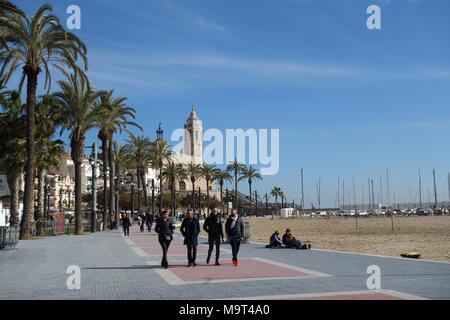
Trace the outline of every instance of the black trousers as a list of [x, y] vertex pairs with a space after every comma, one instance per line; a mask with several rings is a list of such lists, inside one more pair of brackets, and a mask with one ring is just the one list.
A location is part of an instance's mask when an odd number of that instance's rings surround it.
[[190, 263], [194, 263], [196, 259], [197, 250], [197, 246], [199, 245], [193, 244], [187, 244], [187, 252], [188, 262]]
[[169, 246], [170, 246], [171, 240], [167, 240], [164, 236], [159, 236], [158, 239], [160, 244], [162, 248], [163, 253], [162, 262], [161, 261], [162, 266], [166, 266], [168, 265], [167, 258], [167, 254]]
[[208, 240], [209, 245], [208, 254], [208, 261], [210, 258], [215, 244], [216, 248], [216, 261], [220, 260], [219, 259], [220, 253], [220, 238], [215, 239], [213, 238], [209, 239]]
[[129, 226], [123, 226], [124, 234], [125, 236], [129, 236]]
[[231, 247], [232, 247], [232, 252], [233, 260], [237, 261], [238, 260], [237, 257], [239, 251], [240, 243], [241, 241], [239, 236], [234, 236], [229, 239]]

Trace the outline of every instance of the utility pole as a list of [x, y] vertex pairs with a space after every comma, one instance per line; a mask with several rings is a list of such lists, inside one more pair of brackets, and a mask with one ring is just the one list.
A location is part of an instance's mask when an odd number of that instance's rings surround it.
[[265, 212], [267, 216], [268, 210], [268, 196], [266, 192], [265, 195], [265, 202], [266, 212]]
[[374, 194], [373, 183], [373, 179], [371, 179], [371, 183], [372, 197], [371, 195], [372, 199], [372, 210], [374, 210]]
[[354, 206], [355, 210], [356, 226], [356, 230], [358, 226], [357, 220], [358, 214], [356, 203], [356, 197], [355, 186], [355, 182], [354, 175], [352, 176], [353, 184], [353, 190]]
[[391, 206], [390, 205], [390, 194], [389, 179], [389, 172], [387, 167], [386, 171], [387, 181], [387, 207]]
[[255, 213], [257, 217], [258, 215], [258, 199], [257, 190], [255, 190], [255, 208], [256, 212]]
[[338, 177], [338, 185], [337, 194], [338, 202], [338, 206], [339, 210], [341, 208], [340, 205], [340, 184], [339, 175]]
[[433, 174], [434, 188], [434, 192], [435, 204], [434, 208], [437, 209], [437, 194], [436, 183], [435, 170], [433, 167]]
[[419, 208], [422, 208], [422, 191], [421, 180], [420, 165], [418, 169], [419, 171]]
[[[301, 200], [302, 212], [304, 215], [304, 193], [303, 176], [303, 167], [301, 170], [301, 183], [302, 193]], [[449, 197], [450, 195], [450, 189], [449, 190]], [[450, 188], [450, 184], [449, 183], [449, 188]]]

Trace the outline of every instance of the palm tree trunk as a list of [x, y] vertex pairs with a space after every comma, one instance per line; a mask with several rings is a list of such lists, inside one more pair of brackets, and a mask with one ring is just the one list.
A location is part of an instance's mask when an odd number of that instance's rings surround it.
[[102, 137], [101, 142], [102, 140], [103, 160], [103, 211], [103, 231], [106, 231], [107, 221], [107, 177], [105, 172], [105, 168], [108, 167], [107, 156], [107, 139], [106, 137]]
[[75, 235], [83, 235], [83, 223], [82, 200], [82, 192], [81, 169], [84, 153], [84, 145], [85, 137], [81, 136], [76, 141], [73, 137], [73, 143], [71, 143], [72, 151], [72, 159], [74, 163], [75, 169]]
[[160, 200], [159, 207], [160, 215], [162, 211], [163, 189], [163, 185], [162, 170], [162, 166], [158, 169], [160, 169], [160, 176], [159, 174], [160, 182]]
[[175, 217], [175, 181], [172, 181], [171, 184], [171, 216]]
[[207, 179], [206, 183], [207, 189], [207, 196], [208, 202], [207, 215], [211, 214], [210, 213], [210, 204], [209, 189], [209, 182]]
[[110, 220], [111, 226], [115, 226], [117, 229], [117, 225], [115, 209], [114, 207], [115, 203], [114, 198], [115, 200], [115, 186], [114, 181], [115, 171], [115, 167], [113, 159], [113, 149], [112, 134], [110, 134], [108, 138], [109, 141], [108, 152], [110, 168], [110, 174], [109, 178], [110, 182], [110, 199], [109, 203], [110, 213]]
[[143, 170], [142, 169], [140, 173], [141, 175], [140, 179], [141, 177], [143, 188], [144, 200], [144, 204], [148, 209], [148, 198], [147, 189], [147, 185], [145, 181], [145, 174]]
[[234, 208], [237, 209], [237, 170], [235, 170], [234, 173], [235, 173], [234, 175], [235, 177], [234, 176], [235, 184], [235, 201]]
[[195, 180], [193, 180], [192, 182], [191, 180], [193, 187], [192, 192], [193, 204], [193, 208], [192, 208], [194, 211], [195, 214]]
[[221, 201], [220, 199], [221, 203], [221, 213], [222, 217], [224, 215], [224, 211], [223, 196], [223, 183], [219, 183], [220, 187], [220, 197]]
[[38, 201], [36, 225], [36, 235], [38, 236], [42, 236], [44, 232], [44, 177], [43, 170], [39, 169], [37, 174], [38, 178]]
[[[120, 221], [119, 203], [120, 199], [120, 194], [119, 189], [115, 195], [115, 209], [117, 217], [117, 221]], [[119, 187], [120, 183], [120, 177], [117, 177], [115, 182], [117, 187]]]
[[24, 72], [27, 76], [27, 108], [26, 121], [27, 125], [26, 134], [26, 146], [27, 158], [25, 168], [24, 208], [22, 218], [20, 224], [20, 240], [27, 240], [31, 239], [31, 216], [34, 209], [34, 177], [33, 173], [34, 165], [34, 141], [35, 136], [34, 132], [36, 95], [37, 81], [39, 70], [34, 71], [30, 66], [24, 66]]
[[141, 192], [140, 187], [141, 183], [140, 176], [140, 170], [138, 165], [136, 169], [137, 177], [137, 181], [138, 195], [137, 199], [138, 209], [138, 213], [140, 213], [141, 201]]
[[251, 184], [249, 181], [249, 195], [250, 193], [249, 202], [250, 200], [249, 205], [249, 214], [251, 217], [251, 213], [252, 199], [252, 191]]
[[10, 216], [11, 214], [10, 222], [10, 226], [14, 227], [18, 227], [19, 225], [19, 210], [18, 212], [19, 204], [19, 181], [20, 175], [16, 173], [12, 173], [14, 174], [8, 174], [7, 178], [11, 194], [10, 203]]

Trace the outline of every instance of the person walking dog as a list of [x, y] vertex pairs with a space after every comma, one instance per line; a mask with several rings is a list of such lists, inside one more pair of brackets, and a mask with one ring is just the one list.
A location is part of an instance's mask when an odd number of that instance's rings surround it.
[[188, 267], [196, 266], [196, 256], [198, 244], [198, 235], [200, 232], [200, 225], [198, 219], [194, 217], [194, 213], [193, 209], [189, 209], [187, 216], [183, 221], [180, 228], [180, 231], [184, 237], [184, 243], [187, 247]]
[[224, 238], [222, 222], [219, 214], [217, 214], [217, 208], [212, 208], [210, 215], [206, 218], [204, 223], [203, 228], [208, 234], [208, 242], [209, 246], [207, 260], [206, 258], [206, 263], [209, 264], [214, 245], [216, 246], [216, 254], [215, 265], [220, 265], [219, 261], [220, 251], [220, 239], [224, 243]]
[[242, 218], [238, 214], [236, 209], [232, 209], [231, 215], [227, 220], [225, 226], [226, 232], [232, 248], [233, 264], [238, 267], [238, 261], [237, 256], [239, 251], [240, 243], [245, 239], [243, 238], [244, 232], [244, 224]]
[[161, 265], [162, 266], [167, 269], [168, 267], [167, 255], [168, 249], [173, 238], [173, 232], [174, 228], [168, 217], [167, 211], [163, 211], [160, 217], [156, 221], [155, 232], [158, 233], [158, 239], [163, 251], [163, 255]]

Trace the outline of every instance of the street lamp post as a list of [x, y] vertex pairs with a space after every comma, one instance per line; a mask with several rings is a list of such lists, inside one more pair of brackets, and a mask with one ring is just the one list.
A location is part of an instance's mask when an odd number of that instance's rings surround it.
[[66, 194], [68, 195], [68, 209], [70, 212], [70, 200], [71, 190], [69, 186], [68, 186], [66, 190]]
[[131, 216], [133, 222], [134, 220], [134, 178], [133, 174], [129, 174], [127, 175], [131, 176]]
[[152, 198], [152, 202], [151, 206], [152, 214], [154, 214], [155, 204], [155, 197], [154, 199], [155, 193], [154, 195], [155, 188], [154, 179], [152, 179], [151, 182]]
[[201, 200], [201, 192], [200, 187], [198, 187], [199, 197], [199, 217], [201, 214], [202, 207]]
[[255, 211], [256, 209], [255, 215], [258, 216], [258, 195], [256, 189], [255, 192]]
[[61, 185], [60, 189], [59, 198], [60, 196], [59, 203], [59, 209], [62, 214], [62, 202], [63, 192], [63, 188]]
[[92, 168], [92, 198], [91, 219], [91, 232], [95, 232], [96, 230], [97, 205], [97, 170], [98, 164], [97, 151], [97, 147], [95, 142], [94, 141], [92, 148], [92, 153], [90, 161]]

